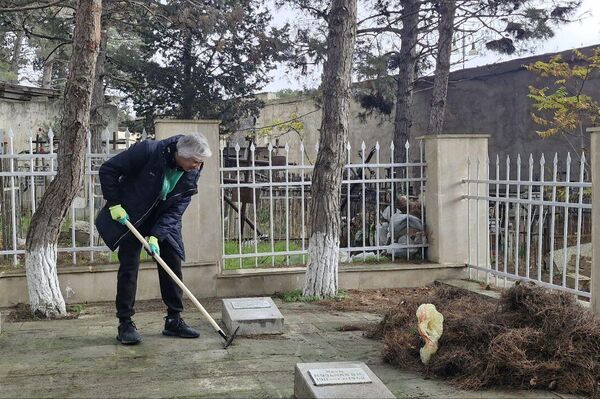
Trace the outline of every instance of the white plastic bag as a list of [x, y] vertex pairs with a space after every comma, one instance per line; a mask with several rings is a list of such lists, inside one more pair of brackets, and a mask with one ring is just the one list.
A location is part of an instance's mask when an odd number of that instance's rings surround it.
[[420, 335], [426, 343], [420, 350], [420, 357], [423, 364], [427, 364], [429, 361], [432, 355], [436, 353], [438, 349], [438, 342], [442, 335], [443, 331], [443, 315], [439, 312], [437, 310], [433, 304], [421, 304], [417, 310], [416, 314], [418, 321], [418, 330]]

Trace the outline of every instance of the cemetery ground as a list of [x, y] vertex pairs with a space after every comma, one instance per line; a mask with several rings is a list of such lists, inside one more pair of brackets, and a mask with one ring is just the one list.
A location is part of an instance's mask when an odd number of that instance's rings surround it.
[[[238, 337], [228, 349], [222, 349], [222, 340], [188, 301], [184, 317], [189, 324], [200, 329], [200, 339], [177, 339], [161, 336], [164, 306], [161, 301], [138, 301], [134, 319], [145, 340], [140, 345], [122, 346], [116, 340], [116, 322], [112, 303], [85, 304], [72, 307], [79, 314], [77, 318], [61, 320], [30, 320], [14, 309], [4, 309], [0, 339], [0, 398], [27, 397], [145, 397], [189, 397], [292, 398], [294, 390], [294, 368], [297, 363], [343, 361], [365, 362], [397, 398], [569, 398], [574, 396], [556, 391], [500, 389], [466, 390], [412, 367], [397, 367], [384, 360], [384, 340], [369, 338], [386, 312], [401, 304], [419, 302], [432, 292], [433, 286], [410, 289], [350, 290], [340, 300], [316, 302], [286, 302], [295, 296], [289, 293], [274, 299], [285, 319], [284, 335]], [[201, 301], [214, 318], [221, 319], [221, 300], [212, 298]]]

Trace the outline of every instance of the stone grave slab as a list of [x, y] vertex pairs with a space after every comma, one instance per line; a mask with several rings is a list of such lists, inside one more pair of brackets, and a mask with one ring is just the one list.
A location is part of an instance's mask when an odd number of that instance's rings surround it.
[[261, 297], [259, 298], [237, 298], [223, 299], [222, 320], [230, 334], [239, 326], [238, 335], [283, 334], [284, 321], [283, 316], [273, 301], [270, 297]]
[[294, 389], [294, 396], [298, 399], [343, 398], [396, 398], [383, 383], [369, 368], [364, 362], [324, 362], [322, 363], [298, 363], [295, 368]]

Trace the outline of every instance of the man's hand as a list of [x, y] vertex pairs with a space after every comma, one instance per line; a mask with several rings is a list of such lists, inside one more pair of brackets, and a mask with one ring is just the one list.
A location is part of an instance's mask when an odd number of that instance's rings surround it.
[[150, 248], [150, 254], [153, 255], [160, 255], [160, 250], [158, 242], [158, 239], [154, 236], [150, 236], [147, 241], [148, 241]]
[[109, 208], [112, 219], [124, 225], [129, 219], [129, 217], [127, 213], [124, 209], [120, 204], [118, 204]]

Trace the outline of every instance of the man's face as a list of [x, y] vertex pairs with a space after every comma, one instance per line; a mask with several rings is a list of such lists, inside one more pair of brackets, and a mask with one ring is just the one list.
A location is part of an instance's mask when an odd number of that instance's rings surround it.
[[185, 172], [189, 172], [193, 170], [197, 169], [201, 167], [203, 163], [202, 161], [199, 161], [193, 158], [186, 158], [182, 157], [177, 154], [176, 153], [175, 158], [175, 159], [177, 166], [184, 170]]

